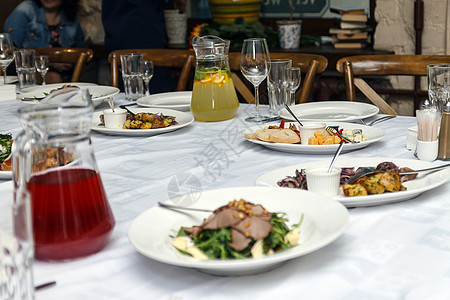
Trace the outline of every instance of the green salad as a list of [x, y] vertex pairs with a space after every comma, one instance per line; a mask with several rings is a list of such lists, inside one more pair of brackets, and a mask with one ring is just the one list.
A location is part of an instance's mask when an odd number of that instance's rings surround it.
[[0, 134], [0, 164], [2, 163], [9, 157], [11, 153], [12, 139], [12, 135], [10, 134]]
[[266, 256], [294, 246], [299, 243], [299, 228], [303, 220], [303, 215], [298, 223], [289, 228], [286, 224], [288, 220], [285, 213], [270, 213], [265, 208], [260, 205], [256, 205], [242, 199], [240, 200], [235, 200], [215, 210], [211, 216], [204, 220], [201, 225], [188, 228], [184, 227], [180, 228], [173, 241], [173, 246], [179, 251], [199, 259], [234, 259]]

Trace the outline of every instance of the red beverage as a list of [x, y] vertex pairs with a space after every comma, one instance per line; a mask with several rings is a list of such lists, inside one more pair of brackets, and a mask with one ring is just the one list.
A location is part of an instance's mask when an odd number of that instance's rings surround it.
[[94, 170], [77, 168], [63, 168], [32, 176], [27, 184], [31, 197], [34, 239], [35, 243], [35, 257], [40, 260], [66, 260], [89, 255], [100, 251], [105, 245], [115, 225], [115, 220], [109, 205], [98, 173]]

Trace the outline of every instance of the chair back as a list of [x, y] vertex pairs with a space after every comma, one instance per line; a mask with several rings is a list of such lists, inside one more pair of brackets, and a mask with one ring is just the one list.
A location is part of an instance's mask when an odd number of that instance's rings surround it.
[[83, 71], [83, 67], [91, 61], [93, 57], [93, 52], [91, 49], [83, 48], [58, 48], [35, 48], [35, 55], [48, 55], [50, 63], [69, 63], [74, 65], [74, 68], [71, 80], [71, 82], [78, 82]]
[[174, 49], [128, 49], [124, 50], [116, 50], [110, 53], [108, 60], [111, 66], [111, 81], [113, 86], [118, 87], [119, 85], [119, 71], [121, 67], [120, 55], [134, 53], [142, 53], [144, 60], [152, 60], [154, 65], [164, 67], [177, 68], [181, 69], [181, 71], [176, 89], [176, 91], [182, 91], [186, 90], [187, 83], [191, 69], [195, 62], [195, 56], [194, 52], [190, 50]]
[[390, 55], [365, 55], [344, 57], [338, 60], [336, 67], [337, 71], [344, 75], [347, 99], [351, 101], [356, 101], [356, 86], [373, 103], [379, 107], [382, 113], [393, 114], [398, 114], [361, 78], [355, 78], [355, 76], [384, 76], [389, 75], [412, 76], [427, 76], [427, 65], [436, 64], [450, 63], [450, 55], [398, 55], [392, 54]]
[[[311, 99], [311, 94], [312, 88], [316, 74], [321, 74], [327, 69], [328, 61], [326, 57], [320, 55], [299, 53], [282, 53], [270, 52], [270, 59], [292, 59], [292, 67], [300, 67], [302, 74], [305, 74], [304, 78], [301, 83], [302, 88], [298, 90], [296, 94], [296, 103], [304, 103]], [[232, 72], [233, 80], [235, 87], [246, 101], [250, 104], [255, 102], [253, 94], [237, 75], [236, 72], [240, 73], [240, 52], [231, 52], [229, 54], [230, 68]]]

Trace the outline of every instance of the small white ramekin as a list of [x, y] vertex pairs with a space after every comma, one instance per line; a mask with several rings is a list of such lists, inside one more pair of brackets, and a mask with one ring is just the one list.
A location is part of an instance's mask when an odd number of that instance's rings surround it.
[[324, 136], [325, 134], [325, 130], [326, 124], [320, 123], [303, 123], [303, 126], [299, 126], [300, 137], [301, 139], [301, 144], [308, 145], [308, 142], [310, 137], [314, 137], [314, 133], [319, 130]]
[[328, 167], [318, 167], [314, 168], [308, 168], [305, 170], [306, 174], [307, 184], [308, 191], [324, 195], [328, 197], [334, 197], [339, 193], [340, 181], [341, 168], [333, 168], [329, 174], [328, 171]]
[[127, 112], [125, 109], [122, 109], [118, 108], [120, 109], [115, 109], [113, 113], [112, 109], [107, 109], [103, 111], [104, 117], [105, 126], [106, 128], [115, 129], [121, 129], [123, 125], [123, 124], [126, 120]]

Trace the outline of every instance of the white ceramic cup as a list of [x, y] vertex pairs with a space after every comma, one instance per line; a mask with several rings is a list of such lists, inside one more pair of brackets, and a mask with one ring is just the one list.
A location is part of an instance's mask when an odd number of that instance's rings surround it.
[[330, 197], [336, 196], [339, 192], [341, 168], [333, 168], [329, 174], [328, 171], [328, 167], [317, 167], [313, 168], [308, 168], [305, 170], [307, 182], [307, 187], [309, 191]]
[[303, 123], [303, 126], [299, 126], [300, 137], [301, 139], [301, 144], [308, 145], [308, 141], [310, 137], [314, 137], [314, 133], [319, 130], [324, 136], [325, 134], [325, 130], [326, 124], [322, 123]]
[[436, 160], [438, 153], [438, 140], [429, 142], [417, 140], [416, 149], [416, 155], [420, 160], [432, 162], [432, 161]]
[[104, 117], [105, 126], [106, 128], [115, 129], [121, 129], [123, 125], [123, 124], [126, 120], [127, 112], [125, 109], [122, 109], [118, 108], [120, 109], [115, 109], [113, 113], [112, 109], [107, 109], [103, 111]]

